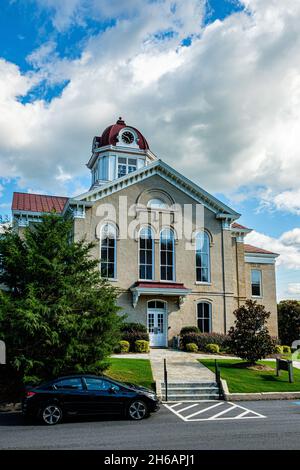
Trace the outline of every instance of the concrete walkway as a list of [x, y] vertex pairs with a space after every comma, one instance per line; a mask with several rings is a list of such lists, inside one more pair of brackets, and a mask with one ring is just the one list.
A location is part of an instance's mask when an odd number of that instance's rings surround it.
[[168, 349], [151, 349], [150, 354], [150, 358], [153, 375], [155, 380], [160, 383], [164, 381], [164, 358], [167, 362], [168, 380], [169, 383], [189, 383], [210, 382], [215, 381], [215, 374], [198, 362], [199, 356], [198, 354], [189, 353], [181, 351]]

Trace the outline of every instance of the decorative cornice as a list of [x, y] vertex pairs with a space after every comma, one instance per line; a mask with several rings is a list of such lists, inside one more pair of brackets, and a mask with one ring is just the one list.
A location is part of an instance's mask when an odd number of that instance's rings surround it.
[[212, 211], [217, 214], [217, 218], [223, 218], [227, 219], [229, 224], [240, 217], [240, 214], [233, 210], [200, 187], [185, 177], [161, 160], [158, 160], [142, 168], [110, 182], [99, 187], [94, 188], [91, 190], [74, 198], [74, 201], [79, 201], [94, 202], [146, 179], [154, 175], [158, 175], [170, 183], [177, 186], [183, 192]]
[[275, 254], [255, 253], [245, 253], [245, 257], [244, 258], [246, 263], [255, 264], [275, 264], [276, 262], [276, 258], [280, 255], [276, 254]]
[[153, 161], [157, 161], [158, 159], [153, 152], [148, 149], [144, 150], [137, 148], [108, 145], [107, 146], [96, 148], [90, 158], [86, 166], [90, 169], [92, 169], [98, 157], [102, 154], [110, 153], [115, 154], [128, 154], [133, 155], [139, 157], [147, 157]]

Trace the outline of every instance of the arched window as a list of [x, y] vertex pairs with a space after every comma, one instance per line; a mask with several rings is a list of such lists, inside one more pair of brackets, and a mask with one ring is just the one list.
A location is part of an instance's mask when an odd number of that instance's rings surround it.
[[168, 207], [168, 206], [162, 199], [156, 198], [152, 198], [154, 199], [149, 200], [147, 204], [147, 207], [151, 209], [167, 209]]
[[161, 280], [165, 280], [174, 281], [175, 279], [175, 250], [174, 237], [174, 233], [172, 229], [167, 228], [162, 230], [160, 236], [160, 276]]
[[196, 281], [201, 282], [206, 282], [206, 283], [210, 282], [210, 242], [209, 237], [207, 233], [203, 231], [197, 233], [195, 238], [196, 264]]
[[204, 302], [199, 302], [197, 305], [197, 325], [201, 333], [210, 333], [211, 331], [211, 304], [208, 302], [202, 301]]
[[101, 229], [101, 241], [100, 252], [101, 250], [100, 259], [101, 257], [100, 265], [101, 277], [109, 279], [116, 279], [116, 228], [111, 224], [105, 224]]
[[152, 280], [154, 276], [154, 239], [152, 231], [150, 227], [145, 227], [141, 229], [139, 237], [139, 278], [145, 280]]

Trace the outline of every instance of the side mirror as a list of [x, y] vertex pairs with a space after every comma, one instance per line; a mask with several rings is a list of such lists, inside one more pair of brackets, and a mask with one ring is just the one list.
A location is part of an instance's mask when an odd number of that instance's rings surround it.
[[113, 386], [111, 386], [109, 390], [109, 392], [114, 394], [115, 393], [117, 392], [117, 388]]

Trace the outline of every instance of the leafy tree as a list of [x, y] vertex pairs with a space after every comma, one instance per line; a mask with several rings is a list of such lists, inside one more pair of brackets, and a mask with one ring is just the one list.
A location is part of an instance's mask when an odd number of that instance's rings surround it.
[[278, 303], [278, 321], [279, 337], [282, 344], [290, 346], [294, 340], [300, 340], [300, 301], [294, 300], [285, 300]]
[[9, 289], [0, 292], [0, 336], [6, 343], [8, 365], [7, 376], [14, 376], [18, 384], [31, 382], [35, 383], [59, 375], [71, 373], [99, 373], [107, 367], [105, 361], [118, 343], [120, 326], [124, 320], [117, 314], [119, 309], [116, 304], [118, 291], [100, 277], [98, 263], [90, 254], [93, 244], [82, 241], [72, 242], [72, 222], [64, 219], [53, 213], [43, 217], [41, 222], [25, 229], [21, 237], [10, 228], [0, 239], [0, 284], [4, 283]]
[[267, 312], [264, 306], [259, 304], [255, 301], [247, 300], [244, 305], [235, 310], [234, 314], [236, 318], [234, 325], [229, 331], [229, 347], [231, 351], [239, 357], [245, 360], [251, 364], [255, 364], [259, 359], [263, 359], [269, 354], [273, 353], [275, 345], [274, 341], [270, 335], [266, 325], [271, 312]]

